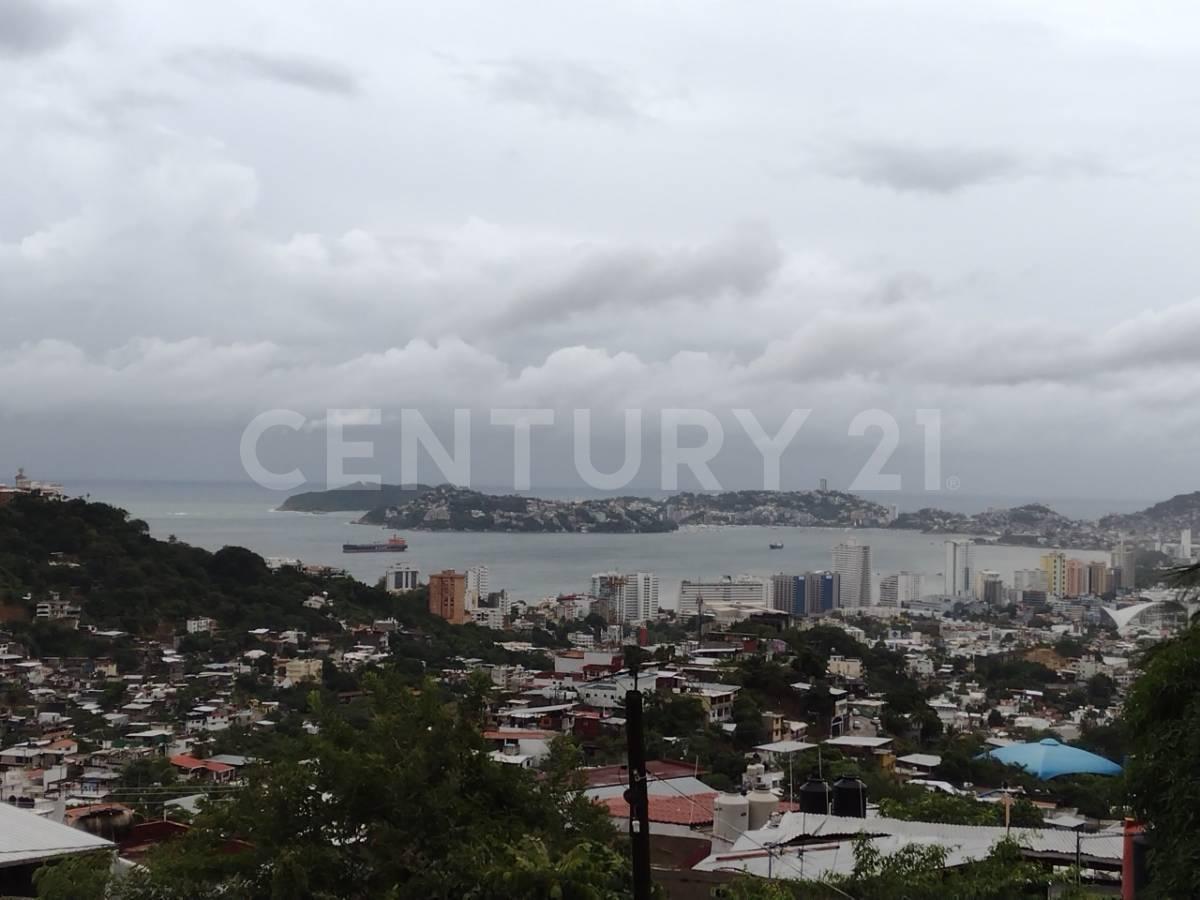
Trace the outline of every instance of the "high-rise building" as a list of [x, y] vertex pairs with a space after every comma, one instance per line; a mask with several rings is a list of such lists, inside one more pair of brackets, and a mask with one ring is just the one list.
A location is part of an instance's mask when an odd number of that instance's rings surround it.
[[429, 576], [429, 612], [453, 624], [462, 624], [466, 623], [465, 595], [466, 575], [449, 569], [438, 573], [434, 573]]
[[1031, 569], [1015, 570], [1013, 580], [1013, 590], [1018, 591], [1035, 591], [1046, 592], [1048, 587], [1045, 570], [1039, 569]]
[[976, 599], [990, 606], [999, 606], [1004, 605], [1005, 598], [1003, 584], [1000, 574], [992, 570], [980, 570], [977, 574], [976, 578], [975, 593]]
[[1192, 531], [1190, 527], [1181, 531], [1179, 551], [1179, 555], [1180, 559], [1186, 562], [1191, 561], [1192, 555]]
[[803, 614], [803, 606], [799, 613], [795, 613], [798, 582], [800, 576], [789, 574], [779, 573], [771, 577], [771, 608], [778, 611], [782, 611], [791, 614]]
[[1067, 560], [1065, 554], [1059, 551], [1054, 551], [1041, 556], [1041, 568], [1045, 574], [1048, 593], [1060, 597], [1066, 596], [1067, 582]]
[[798, 589], [797, 604], [803, 599], [803, 607], [806, 615], [819, 616], [830, 612], [839, 606], [841, 592], [841, 577], [838, 572], [812, 572], [799, 576], [801, 580]]
[[974, 586], [974, 542], [968, 539], [951, 539], [944, 542], [945, 557], [944, 570], [944, 591], [947, 596], [970, 596]]
[[1117, 589], [1132, 590], [1136, 588], [1136, 549], [1128, 547], [1123, 539], [1117, 548], [1113, 550], [1111, 556], [1112, 568], [1119, 571], [1118, 583], [1113, 585]]
[[1063, 596], [1070, 597], [1078, 597], [1087, 593], [1087, 570], [1086, 565], [1083, 561], [1076, 559], [1067, 559], [1065, 566], [1065, 592]]
[[894, 574], [883, 577], [880, 582], [879, 591], [879, 605], [882, 607], [899, 608], [898, 590], [899, 575]]
[[418, 585], [418, 570], [415, 566], [405, 563], [391, 565], [387, 570], [385, 577], [385, 588], [390, 593], [402, 593], [415, 590]]
[[486, 565], [480, 564], [467, 569], [465, 573], [466, 578], [465, 601], [468, 609], [472, 609], [487, 601], [490, 591], [489, 571]]
[[659, 580], [656, 574], [645, 572], [637, 572], [628, 576], [625, 585], [624, 608], [624, 620], [630, 623], [639, 624], [653, 619], [657, 616], [659, 607]]
[[879, 602], [881, 606], [898, 608], [920, 599], [921, 595], [921, 575], [917, 573], [902, 572], [890, 575], [881, 580]]
[[1110, 570], [1108, 564], [1103, 561], [1094, 561], [1087, 564], [1087, 592], [1093, 595], [1102, 596], [1110, 593], [1112, 589], [1111, 585]]
[[626, 576], [617, 572], [594, 573], [591, 577], [591, 588], [589, 594], [599, 600], [611, 599], [615, 597], [622, 591]]
[[853, 608], [869, 606], [872, 600], [871, 583], [871, 561], [869, 545], [859, 544], [855, 541], [848, 541], [834, 547], [832, 554], [833, 560], [832, 570], [840, 576], [840, 595], [839, 606], [843, 608]]
[[1046, 591], [1033, 589], [1023, 589], [1017, 593], [1017, 604], [1023, 608], [1038, 611], [1043, 611], [1048, 608], [1048, 596]]
[[819, 490], [823, 492], [828, 491], [828, 482], [826, 478], [821, 478], [819, 481]]
[[781, 573], [771, 577], [771, 605], [773, 609], [787, 612], [795, 617], [814, 616], [828, 612], [838, 607], [840, 588], [840, 575], [832, 572], [809, 572], [801, 574]]
[[[659, 604], [659, 580], [656, 574], [643, 572], [629, 574], [614, 572], [593, 574], [590, 596], [597, 598], [598, 612], [612, 623], [620, 622], [639, 623], [652, 619], [657, 615]], [[696, 615], [694, 608], [688, 615]]]

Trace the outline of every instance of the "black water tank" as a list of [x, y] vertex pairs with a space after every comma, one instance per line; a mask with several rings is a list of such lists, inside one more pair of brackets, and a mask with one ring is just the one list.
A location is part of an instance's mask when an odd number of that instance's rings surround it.
[[866, 818], [867, 794], [866, 785], [855, 776], [842, 776], [835, 781], [832, 788], [833, 815], [837, 816], [861, 818]]
[[800, 811], [804, 813], [825, 815], [829, 813], [830, 795], [830, 788], [827, 782], [815, 775], [811, 775], [799, 790], [799, 803]]

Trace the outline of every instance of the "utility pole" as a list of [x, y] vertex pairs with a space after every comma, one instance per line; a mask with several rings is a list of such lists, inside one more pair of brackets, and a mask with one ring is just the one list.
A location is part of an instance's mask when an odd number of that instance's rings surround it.
[[[633, 900], [651, 900], [652, 892], [650, 861], [650, 843], [648, 797], [645, 762], [642, 695], [636, 688], [627, 691], [625, 701], [627, 744], [627, 764], [629, 784], [624, 796], [630, 808], [629, 832], [632, 846]], [[636, 686], [637, 666], [633, 665], [633, 670]]]

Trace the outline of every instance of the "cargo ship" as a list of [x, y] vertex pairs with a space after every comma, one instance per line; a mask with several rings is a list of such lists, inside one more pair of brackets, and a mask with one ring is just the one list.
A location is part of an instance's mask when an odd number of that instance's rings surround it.
[[365, 553], [388, 552], [401, 552], [407, 550], [407, 543], [405, 539], [398, 537], [391, 537], [385, 542], [359, 544], [345, 543], [342, 548], [343, 553]]

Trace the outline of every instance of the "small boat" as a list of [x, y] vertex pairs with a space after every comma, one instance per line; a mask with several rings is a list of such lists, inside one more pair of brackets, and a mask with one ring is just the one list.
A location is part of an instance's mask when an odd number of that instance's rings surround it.
[[769, 545], [769, 549], [776, 550], [784, 548], [784, 544], [779, 542], [770, 542]]

